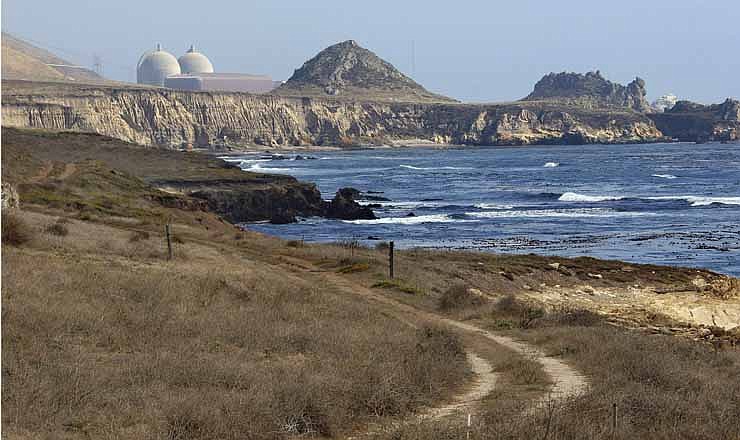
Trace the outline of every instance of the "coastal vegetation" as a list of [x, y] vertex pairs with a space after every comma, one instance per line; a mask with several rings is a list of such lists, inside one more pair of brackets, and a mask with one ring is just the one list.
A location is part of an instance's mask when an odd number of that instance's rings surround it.
[[[737, 283], [710, 271], [592, 259], [419, 250], [396, 251], [394, 277], [388, 273], [388, 247], [366, 248], [355, 242], [320, 244], [282, 240], [237, 228], [205, 200], [182, 188], [219, 184], [221, 179], [248, 198], [252, 191], [304, 185], [294, 179], [249, 174], [200, 156], [129, 146], [95, 135], [4, 130], [3, 182], [17, 189], [21, 207], [3, 211], [3, 395], [3, 435], [9, 438], [294, 438], [298, 436], [337, 438], [362, 434], [382, 439], [460, 438], [466, 434], [465, 413], [473, 413], [470, 438], [689, 438], [738, 438], [740, 353], [732, 348], [739, 336], [735, 330], [679, 320], [642, 304], [621, 310], [600, 292], [629, 291], [631, 297], [664, 298], [690, 291], [707, 301], [722, 301], [730, 311], [737, 300]], [[535, 347], [580, 372], [588, 388], [565, 399], [550, 395], [551, 387], [564, 380], [548, 371]], [[452, 412], [435, 413], [433, 409], [450, 402], [474, 384], [471, 359], [479, 359], [494, 377], [486, 395]], [[532, 354], [518, 352], [483, 335], [484, 330], [524, 342]], [[592, 306], [565, 307], [554, 300], [556, 292], [591, 299]], [[171, 260], [164, 225], [170, 224]]]

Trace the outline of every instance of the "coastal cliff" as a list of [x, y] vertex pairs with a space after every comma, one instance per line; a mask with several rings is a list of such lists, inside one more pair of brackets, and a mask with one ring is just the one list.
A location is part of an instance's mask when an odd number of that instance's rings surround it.
[[380, 144], [398, 141], [426, 141], [443, 144], [492, 145], [564, 144], [649, 142], [663, 139], [663, 135], [646, 116], [628, 109], [589, 109], [546, 101], [486, 105], [426, 103], [399, 103], [321, 99], [227, 93], [186, 92], [169, 90], [4, 81], [2, 101], [3, 126], [77, 131], [96, 133], [139, 144], [175, 148], [192, 145], [199, 147], [266, 145], [274, 147], [306, 145], [325, 145], [348, 146], [362, 144]]
[[721, 104], [705, 105], [680, 100], [676, 105], [662, 113], [657, 113], [649, 115], [659, 129], [674, 139], [681, 141], [697, 142], [716, 141], [735, 141], [740, 139], [740, 101], [729, 98]]
[[199, 153], [185, 153], [154, 148], [147, 148], [94, 134], [74, 133], [50, 133], [41, 131], [3, 128], [2, 170], [3, 182], [13, 188], [12, 205], [18, 205], [18, 199], [29, 205], [49, 205], [62, 210], [78, 210], [89, 216], [104, 215], [119, 215], [125, 212], [136, 212], [146, 221], [163, 221], [170, 209], [215, 213], [232, 223], [256, 221], [269, 221], [275, 223], [295, 222], [297, 217], [319, 216], [346, 219], [375, 219], [371, 209], [359, 205], [355, 200], [358, 194], [356, 190], [340, 189], [332, 201], [325, 201], [315, 184], [302, 182], [290, 176], [246, 172], [227, 162]]

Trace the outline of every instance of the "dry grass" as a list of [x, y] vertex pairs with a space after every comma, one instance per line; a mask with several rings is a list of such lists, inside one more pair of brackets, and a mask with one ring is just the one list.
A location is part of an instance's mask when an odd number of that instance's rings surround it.
[[[74, 220], [62, 245], [51, 236], [34, 242], [33, 249], [3, 247], [3, 435], [26, 437], [81, 438], [85, 437], [188, 438], [282, 438], [297, 435], [342, 435], [370, 417], [402, 416], [443, 396], [462, 381], [468, 368], [459, 341], [445, 329], [416, 330], [382, 314], [352, 296], [320, 285], [319, 280], [300, 278], [267, 264], [240, 256], [238, 249], [195, 244], [189, 239], [177, 249], [175, 262], [164, 262], [161, 235], [140, 236], [131, 243], [132, 232]], [[49, 216], [28, 213], [26, 221], [38, 228], [50, 222]]]

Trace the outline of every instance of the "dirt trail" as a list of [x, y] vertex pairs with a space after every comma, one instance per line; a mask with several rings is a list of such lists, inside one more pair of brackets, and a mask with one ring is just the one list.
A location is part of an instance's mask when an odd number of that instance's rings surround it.
[[[379, 304], [404, 321], [437, 323], [447, 325], [469, 334], [476, 335], [526, 356], [529, 356], [541, 364], [543, 369], [553, 383], [546, 398], [551, 401], [562, 401], [579, 395], [587, 389], [588, 384], [584, 375], [561, 360], [548, 356], [533, 345], [485, 330], [469, 323], [458, 321], [419, 309], [386, 296], [376, 291], [351, 282], [339, 275], [322, 270], [305, 261], [289, 259], [288, 263], [294, 272], [308, 270], [312, 273], [320, 274], [323, 280], [345, 291], [360, 295]], [[441, 418], [472, 408], [495, 388], [497, 376], [489, 362], [472, 352], [468, 352], [468, 358], [476, 377], [472, 385], [450, 403], [429, 409], [421, 414], [423, 418]]]

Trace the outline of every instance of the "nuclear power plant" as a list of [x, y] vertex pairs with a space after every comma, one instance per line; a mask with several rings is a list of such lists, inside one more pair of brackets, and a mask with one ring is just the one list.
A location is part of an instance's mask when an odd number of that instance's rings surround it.
[[195, 91], [223, 91], [257, 93], [268, 93], [280, 85], [282, 81], [273, 81], [269, 76], [238, 73], [216, 73], [212, 64], [208, 57], [196, 50], [193, 44], [184, 55], [178, 59], [173, 55], [166, 51], [158, 44], [155, 49], [142, 55], [137, 66], [137, 83], [180, 90]]

